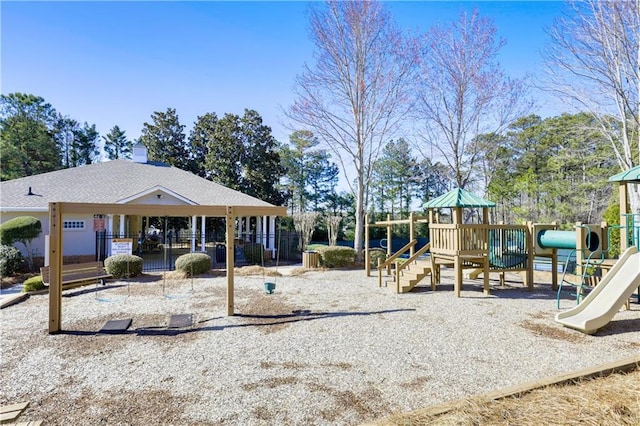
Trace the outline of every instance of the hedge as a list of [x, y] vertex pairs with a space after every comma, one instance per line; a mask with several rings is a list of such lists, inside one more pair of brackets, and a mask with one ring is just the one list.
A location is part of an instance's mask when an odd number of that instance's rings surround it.
[[194, 276], [206, 273], [211, 269], [211, 257], [205, 253], [189, 253], [180, 256], [176, 259], [175, 266], [177, 270], [182, 272], [189, 276]]
[[373, 248], [369, 250], [370, 267], [377, 268], [379, 259], [381, 264], [382, 263], [386, 260], [387, 256], [386, 250], [385, 250], [381, 248]]
[[318, 248], [317, 250], [320, 255], [320, 265], [329, 268], [336, 268], [354, 265], [356, 253], [354, 249], [350, 247], [338, 246], [327, 246]]
[[121, 255], [116, 255], [106, 258], [104, 263], [106, 272], [110, 274], [115, 278], [126, 278], [135, 277], [142, 274], [143, 264], [143, 260], [140, 256], [132, 255], [119, 254]]
[[40, 220], [31, 216], [20, 216], [7, 221], [0, 226], [0, 242], [5, 245], [12, 245], [16, 242], [22, 242], [32, 240], [38, 237], [41, 232], [42, 226]]

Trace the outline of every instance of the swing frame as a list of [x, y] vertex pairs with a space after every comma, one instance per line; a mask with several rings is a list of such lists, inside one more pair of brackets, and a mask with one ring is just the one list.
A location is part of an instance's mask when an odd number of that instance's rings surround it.
[[254, 206], [204, 205], [168, 205], [146, 204], [116, 204], [53, 202], [49, 204], [49, 261], [50, 265], [49, 310], [48, 333], [53, 334], [62, 332], [62, 284], [63, 236], [63, 219], [64, 215], [83, 214], [110, 214], [164, 216], [193, 216], [224, 217], [226, 221], [226, 263], [227, 297], [226, 310], [228, 316], [234, 316], [234, 225], [236, 217], [257, 216], [287, 216], [286, 207], [276, 206], [267, 204]]

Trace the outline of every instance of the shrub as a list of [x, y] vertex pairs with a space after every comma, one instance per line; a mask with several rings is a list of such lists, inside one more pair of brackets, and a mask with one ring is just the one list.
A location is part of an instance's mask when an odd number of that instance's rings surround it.
[[136, 277], [142, 273], [143, 265], [143, 260], [140, 256], [121, 254], [111, 256], [105, 259], [105, 270], [115, 278], [125, 278]]
[[325, 246], [327, 247], [322, 247], [317, 250], [320, 254], [320, 264], [325, 267], [332, 268], [350, 266], [354, 264], [356, 252], [353, 248], [340, 246]]
[[23, 292], [28, 292], [42, 290], [46, 288], [45, 284], [43, 283], [42, 276], [38, 275], [33, 277], [32, 277], [24, 281], [23, 286]]
[[27, 255], [27, 263], [29, 270], [33, 270], [33, 258], [32, 241], [40, 235], [42, 227], [40, 220], [31, 216], [22, 216], [11, 219], [0, 225], [0, 243], [4, 245], [12, 245], [20, 241], [25, 247]]
[[328, 247], [328, 245], [326, 244], [317, 243], [315, 244], [311, 244], [307, 245], [306, 250], [316, 251], [324, 247]]
[[22, 256], [19, 250], [12, 246], [0, 245], [0, 276], [4, 277], [13, 275], [22, 265], [23, 261]]
[[29, 216], [21, 216], [12, 219], [0, 225], [0, 241], [6, 245], [14, 244], [16, 242], [21, 242], [25, 240], [32, 240], [38, 237], [41, 232], [41, 223], [37, 218]]
[[211, 257], [205, 253], [190, 253], [181, 256], [176, 259], [175, 265], [177, 270], [182, 272], [189, 276], [194, 276], [206, 273], [211, 269]]
[[244, 254], [246, 261], [250, 264], [257, 264], [262, 265], [264, 260], [264, 246], [259, 243], [245, 243], [244, 246]]
[[381, 248], [374, 248], [369, 250], [370, 265], [374, 268], [377, 268], [379, 259], [381, 264], [382, 263], [386, 260], [387, 257], [386, 250], [385, 250]]

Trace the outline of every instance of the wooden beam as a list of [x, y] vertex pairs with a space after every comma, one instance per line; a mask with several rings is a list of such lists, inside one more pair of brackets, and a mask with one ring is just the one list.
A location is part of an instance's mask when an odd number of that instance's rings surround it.
[[50, 273], [49, 294], [49, 333], [53, 334], [61, 331], [61, 316], [62, 294], [62, 262], [63, 258], [62, 247], [62, 241], [63, 237], [62, 228], [62, 215], [60, 211], [58, 203], [50, 203], [49, 208], [49, 221], [50, 225], [49, 240], [49, 269]]
[[[613, 374], [626, 372], [636, 370], [640, 367], [640, 356], [634, 356], [621, 360], [583, 369], [568, 373], [540, 379], [490, 392], [482, 395], [474, 396], [473, 398], [480, 401], [494, 401], [507, 398], [520, 397], [537, 389], [555, 385], [571, 384], [583, 379], [605, 377]], [[462, 405], [465, 400], [456, 400], [412, 412], [412, 414], [422, 416], [438, 416], [454, 410]]]
[[[227, 206], [185, 205], [130, 204], [74, 203], [66, 203], [58, 203], [61, 214], [118, 214], [131, 215], [154, 216], [183, 217], [194, 216], [225, 217], [227, 213]], [[235, 216], [263, 216], [267, 215], [278, 216], [286, 216], [286, 207], [274, 206], [228, 206], [233, 207]]]
[[226, 254], [227, 276], [227, 316], [234, 316], [234, 256], [235, 216], [234, 207], [227, 207], [226, 212]]

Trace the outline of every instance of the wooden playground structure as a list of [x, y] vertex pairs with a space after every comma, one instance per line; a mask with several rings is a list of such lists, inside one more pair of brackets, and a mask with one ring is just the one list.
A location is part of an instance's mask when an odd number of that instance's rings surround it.
[[[391, 244], [387, 244], [386, 259], [377, 265], [379, 287], [383, 285], [383, 271], [394, 285], [397, 293], [409, 292], [428, 275], [433, 292], [441, 280], [441, 268], [445, 266], [454, 269], [454, 294], [459, 298], [466, 272], [467, 278], [476, 278], [482, 273], [484, 294], [489, 294], [489, 273], [500, 273], [500, 283], [504, 283], [504, 272], [520, 272], [527, 289], [533, 289], [534, 259], [549, 259], [553, 290], [558, 290], [566, 282], [564, 273], [559, 286], [558, 279], [558, 249], [572, 250], [562, 271], [567, 272], [571, 255], [575, 256], [576, 274], [582, 274], [581, 286], [587, 282], [585, 272], [592, 266], [597, 266], [605, 273], [615, 263], [615, 259], [607, 259], [609, 234], [611, 229], [620, 229], [622, 250], [639, 242], [640, 232], [634, 225], [633, 215], [628, 213], [627, 187], [625, 182], [620, 186], [621, 224], [609, 227], [606, 223], [588, 224], [576, 223], [573, 231], [559, 230], [556, 223], [543, 224], [530, 222], [521, 225], [488, 223], [488, 210], [496, 205], [459, 188], [424, 204], [429, 216], [419, 216], [412, 213], [407, 219], [382, 221], [368, 224], [365, 233], [365, 269], [368, 277], [371, 273], [371, 261], [369, 245], [369, 229], [375, 227], [385, 227], [387, 231], [387, 241], [391, 241], [393, 227], [400, 224], [409, 224], [409, 243], [393, 254]], [[415, 224], [429, 222], [428, 243], [416, 251]], [[478, 215], [478, 223], [464, 223], [464, 209], [481, 209]], [[451, 215], [444, 217], [438, 213], [442, 208], [451, 208]]]

